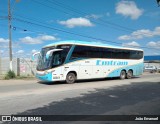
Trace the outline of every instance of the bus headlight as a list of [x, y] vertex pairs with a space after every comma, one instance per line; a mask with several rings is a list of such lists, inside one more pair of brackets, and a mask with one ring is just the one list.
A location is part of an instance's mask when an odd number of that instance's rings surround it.
[[48, 71], [45, 71], [44, 74], [48, 74]]
[[56, 71], [54, 70], [48, 70], [48, 73]]

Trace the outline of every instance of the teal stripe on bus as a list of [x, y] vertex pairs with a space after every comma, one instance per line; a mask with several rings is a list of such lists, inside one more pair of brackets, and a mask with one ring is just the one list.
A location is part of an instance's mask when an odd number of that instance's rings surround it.
[[133, 70], [133, 75], [135, 76], [140, 75], [144, 72], [143, 71], [144, 64], [142, 63], [138, 64], [137, 64], [129, 66], [116, 69], [107, 75], [106, 77], [119, 77], [122, 70], [126, 70], [126, 72], [131, 69]]

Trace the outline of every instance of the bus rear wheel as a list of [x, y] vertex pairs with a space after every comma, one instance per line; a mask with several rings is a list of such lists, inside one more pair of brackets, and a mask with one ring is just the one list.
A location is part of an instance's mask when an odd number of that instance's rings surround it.
[[75, 82], [76, 78], [75, 74], [73, 73], [68, 73], [66, 77], [66, 83], [71, 84], [73, 84]]
[[133, 77], [133, 73], [132, 70], [128, 70], [127, 75], [127, 79], [131, 79]]
[[126, 78], [126, 73], [123, 69], [120, 74], [120, 79], [122, 79], [122, 80]]

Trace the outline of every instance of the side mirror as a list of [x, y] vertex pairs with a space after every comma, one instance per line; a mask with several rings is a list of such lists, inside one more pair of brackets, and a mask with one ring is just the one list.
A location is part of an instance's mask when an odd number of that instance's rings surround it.
[[49, 50], [46, 54], [46, 59], [49, 59], [49, 56], [51, 56], [53, 52], [58, 51], [62, 51], [64, 49], [52, 49], [54, 50]]
[[33, 54], [32, 57], [32, 61], [34, 61], [35, 57], [35, 56], [40, 54], [40, 52], [37, 52]]

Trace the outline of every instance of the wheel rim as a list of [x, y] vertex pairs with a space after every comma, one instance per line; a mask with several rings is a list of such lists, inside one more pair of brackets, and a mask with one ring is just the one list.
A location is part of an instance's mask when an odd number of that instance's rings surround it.
[[73, 75], [69, 75], [68, 77], [69, 81], [74, 81], [74, 79]]
[[123, 79], [125, 76], [124, 71], [122, 74]]
[[132, 77], [132, 72], [128, 72], [128, 77]]
[[124, 71], [122, 71], [121, 74], [121, 79], [124, 79], [126, 75]]
[[75, 75], [71, 73], [67, 75], [67, 81], [66, 79], [67, 83], [74, 83], [75, 81]]
[[132, 72], [130, 71], [128, 71], [127, 77], [130, 78], [132, 77]]

